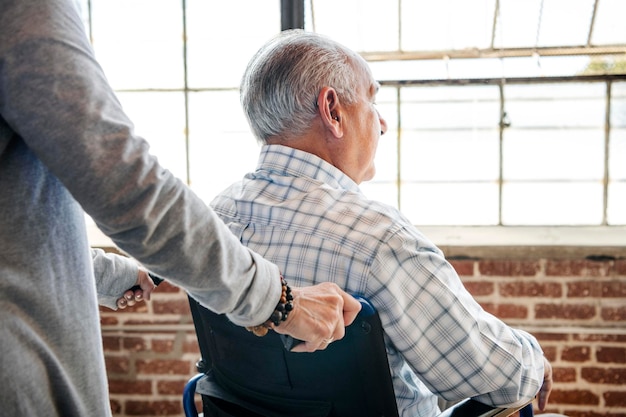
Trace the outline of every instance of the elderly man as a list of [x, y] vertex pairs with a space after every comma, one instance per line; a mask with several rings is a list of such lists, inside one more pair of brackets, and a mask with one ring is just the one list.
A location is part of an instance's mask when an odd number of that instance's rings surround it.
[[210, 205], [245, 245], [274, 262], [298, 285], [309, 285], [326, 280], [335, 282], [348, 292], [365, 296], [376, 306], [385, 329], [389, 359], [400, 415], [431, 416], [438, 412], [437, 395], [451, 401], [469, 397], [494, 406], [519, 405], [533, 398], [539, 391], [539, 408], [544, 409], [551, 386], [551, 368], [535, 338], [525, 332], [511, 328], [500, 320], [484, 311], [466, 290], [452, 266], [446, 261], [441, 251], [423, 235], [396, 209], [368, 198], [360, 191], [359, 184], [372, 178], [375, 172], [374, 159], [379, 139], [388, 128], [376, 107], [377, 84], [366, 63], [358, 54], [335, 42], [319, 35], [296, 30], [283, 33], [261, 48], [248, 65], [241, 84], [241, 102], [254, 135], [263, 145], [256, 170], [218, 195]]

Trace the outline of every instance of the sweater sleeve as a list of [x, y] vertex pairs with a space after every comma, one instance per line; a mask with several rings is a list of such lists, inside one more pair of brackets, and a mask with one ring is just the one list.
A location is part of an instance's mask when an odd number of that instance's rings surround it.
[[[0, 24], [6, 27], [0, 38], [0, 113], [12, 129], [63, 184], [102, 230], [122, 249], [150, 270], [187, 290], [192, 296], [212, 310], [228, 314], [235, 323], [243, 325], [257, 324], [269, 317], [281, 294], [278, 268], [242, 246], [215, 214], [184, 184], [177, 179], [150, 154], [148, 142], [134, 133], [133, 125], [126, 115], [95, 58], [72, 0], [24, 0], [0, 16]], [[21, 27], [19, 22], [28, 22], [28, 28]]]
[[128, 289], [135, 285], [138, 275], [138, 264], [133, 260], [127, 257], [111, 253], [107, 253], [100, 249], [91, 249], [98, 300], [99, 304], [117, 311], [117, 301], [123, 294]]

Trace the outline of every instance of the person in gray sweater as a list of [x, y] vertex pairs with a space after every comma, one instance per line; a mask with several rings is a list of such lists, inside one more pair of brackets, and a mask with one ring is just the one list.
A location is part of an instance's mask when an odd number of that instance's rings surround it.
[[[73, 0], [0, 0], [0, 416], [111, 416], [99, 322], [98, 301], [111, 304], [139, 281], [136, 269], [94, 272], [94, 267], [104, 267], [93, 260], [84, 219], [85, 211], [116, 245], [150, 271], [185, 289], [188, 293], [213, 311], [226, 314], [237, 325], [253, 326], [265, 323], [280, 303], [282, 285], [278, 267], [243, 246], [207, 205], [157, 162], [145, 140], [137, 136], [95, 58]], [[340, 339], [361, 305], [334, 284], [325, 283], [314, 286], [293, 289], [293, 312], [273, 330], [307, 341], [299, 349], [306, 352], [327, 347], [323, 339]]]

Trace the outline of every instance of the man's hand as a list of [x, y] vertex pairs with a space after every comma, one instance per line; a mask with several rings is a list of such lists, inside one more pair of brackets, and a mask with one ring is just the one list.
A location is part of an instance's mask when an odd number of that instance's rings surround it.
[[150, 300], [151, 292], [157, 287], [146, 271], [140, 268], [138, 274], [136, 285], [137, 288], [127, 290], [122, 297], [117, 300], [117, 307], [122, 310], [128, 306], [132, 306], [143, 300]]
[[274, 331], [281, 334], [287, 334], [297, 339], [306, 342], [293, 347], [292, 352], [311, 352], [325, 349], [331, 342], [343, 338], [345, 334], [345, 327], [353, 322], [361, 308], [360, 303], [333, 283], [326, 282], [313, 286], [292, 289], [294, 309], [289, 315], [287, 320], [278, 326], [274, 326]]
[[544, 378], [542, 386], [537, 396], [538, 400], [538, 406], [541, 411], [545, 410], [552, 387], [553, 383], [552, 378], [552, 369], [551, 365], [548, 360], [544, 358]]

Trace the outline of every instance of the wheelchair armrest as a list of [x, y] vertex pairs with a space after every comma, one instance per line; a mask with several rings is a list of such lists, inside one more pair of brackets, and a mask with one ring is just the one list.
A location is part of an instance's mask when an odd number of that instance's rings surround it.
[[533, 415], [532, 403], [530, 402], [522, 406], [509, 408], [498, 408], [484, 404], [472, 399], [466, 399], [443, 411], [438, 417], [504, 417], [509, 416], [517, 411], [520, 411], [520, 417], [532, 417]]

